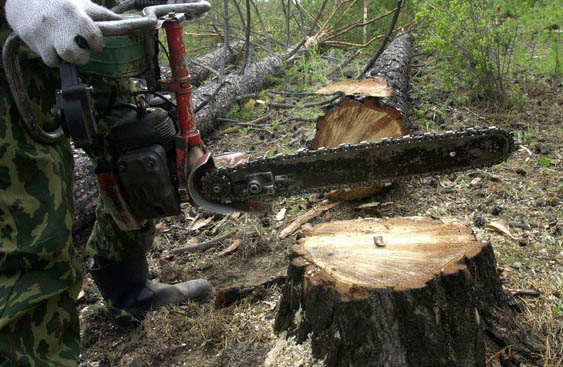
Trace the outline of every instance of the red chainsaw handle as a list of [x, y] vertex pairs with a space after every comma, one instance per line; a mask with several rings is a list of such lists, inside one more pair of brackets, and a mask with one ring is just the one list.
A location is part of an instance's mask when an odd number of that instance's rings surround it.
[[169, 51], [170, 63], [172, 77], [168, 82], [168, 91], [175, 93], [177, 107], [178, 121], [182, 135], [195, 132], [195, 120], [191, 104], [192, 96], [192, 88], [190, 82], [190, 74], [187, 66], [186, 53], [183, 38], [183, 32], [181, 22], [172, 16], [167, 16], [162, 27], [165, 29]]

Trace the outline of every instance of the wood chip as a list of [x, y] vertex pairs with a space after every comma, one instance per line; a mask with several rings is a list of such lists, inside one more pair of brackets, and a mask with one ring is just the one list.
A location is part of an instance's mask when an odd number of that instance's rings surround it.
[[280, 232], [279, 236], [282, 240], [287, 237], [293, 233], [298, 229], [304, 224], [308, 222], [322, 213], [342, 203], [341, 201], [337, 202], [331, 203], [318, 207], [314, 208], [310, 210], [304, 214], [295, 219], [292, 223]]
[[86, 295], [86, 293], [84, 289], [82, 288], [81, 288], [77, 298], [77, 300], [79, 300], [83, 299]]
[[276, 215], [275, 219], [278, 221], [280, 221], [284, 220], [287, 210], [286, 208], [282, 208]]
[[478, 184], [481, 180], [481, 178], [480, 177], [476, 177], [470, 181], [470, 186], [474, 186]]
[[232, 244], [218, 254], [218, 256], [223, 256], [231, 253], [235, 251], [240, 245], [241, 241], [237, 239], [232, 242]]
[[446, 188], [446, 187], [450, 187], [454, 185], [454, 182], [450, 181], [452, 180], [444, 180], [440, 181], [440, 186]]
[[349, 96], [356, 95], [376, 97], [390, 97], [392, 94], [392, 89], [388, 87], [386, 80], [379, 77], [371, 79], [359, 80], [350, 80], [331, 83], [316, 91], [315, 94], [327, 94], [329, 95], [341, 92]]
[[308, 223], [306, 223], [301, 226], [301, 230], [304, 232], [311, 232], [313, 230], [313, 226], [312, 224], [307, 222]]
[[373, 202], [367, 203], [360, 205], [355, 208], [359, 209], [368, 209], [380, 206], [381, 203], [377, 201], [375, 201]]
[[211, 217], [201, 219], [197, 220], [191, 228], [192, 231], [195, 231], [204, 227], [208, 225], [213, 219], [212, 215]]
[[383, 239], [383, 236], [379, 235], [375, 236], [374, 237], [374, 245], [377, 247], [385, 247], [386, 245]]
[[162, 222], [156, 224], [156, 235], [158, 235], [164, 232], [165, 232], [166, 228], [166, 223]]
[[504, 221], [499, 221], [491, 222], [486, 224], [486, 228], [490, 229], [499, 233], [513, 240], [516, 240], [516, 236], [515, 238], [510, 232], [508, 222], [503, 220]]

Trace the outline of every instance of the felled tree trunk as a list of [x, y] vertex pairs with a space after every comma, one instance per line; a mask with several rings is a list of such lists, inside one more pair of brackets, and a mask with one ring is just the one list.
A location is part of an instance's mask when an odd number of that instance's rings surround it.
[[540, 349], [538, 341], [527, 328], [520, 324], [509, 307], [495, 267], [495, 259], [491, 246], [476, 240], [470, 229], [461, 225], [420, 218], [390, 218], [392, 219], [343, 221], [321, 224], [291, 249], [293, 255], [275, 324], [276, 331], [287, 331], [301, 342], [311, 335], [313, 354], [320, 359], [325, 359], [327, 366], [485, 366], [485, 352], [488, 348], [494, 352], [511, 345], [511, 361], [515, 364], [533, 361]]
[[86, 242], [95, 221], [95, 215], [96, 203], [98, 194], [97, 181], [93, 166], [90, 160], [82, 150], [73, 150], [75, 167], [74, 174], [75, 180], [73, 189], [74, 211], [75, 212], [72, 230], [74, 243], [79, 245]]
[[211, 81], [200, 87], [193, 93], [193, 107], [200, 110], [196, 113], [197, 126], [203, 136], [204, 136], [215, 130], [217, 126], [216, 118], [225, 116], [233, 104], [237, 101], [237, 97], [241, 95], [257, 92], [265, 88], [268, 83], [268, 76], [275, 75], [279, 71], [279, 67], [283, 60], [282, 54], [274, 54], [247, 66], [243, 74], [233, 73], [226, 76], [222, 82], [216, 81]]
[[[210, 72], [209, 68], [216, 70], [219, 70], [223, 56], [223, 47], [219, 47], [211, 52], [198, 56], [192, 60], [188, 60], [188, 67], [190, 71], [191, 80], [191, 84], [196, 87], [200, 86], [208, 77], [211, 72]], [[243, 50], [244, 45], [244, 41], [237, 41], [230, 45], [228, 49], [227, 59], [225, 61], [226, 65], [233, 63]], [[208, 68], [204, 67], [200, 65], [206, 65]]]
[[[341, 90], [350, 96], [328, 110], [326, 114], [317, 120], [317, 130], [312, 145], [314, 149], [321, 147], [334, 147], [344, 143], [355, 144], [364, 141], [375, 141], [385, 138], [396, 138], [408, 134], [411, 127], [409, 117], [408, 98], [407, 94], [409, 75], [409, 67], [411, 36], [405, 33], [395, 39], [379, 57], [371, 70], [367, 73], [364, 80], [349, 83], [345, 85], [339, 83], [325, 87], [318, 92], [325, 93], [334, 93]], [[333, 191], [328, 196], [333, 200], [357, 200], [378, 192], [383, 187], [377, 184], [372, 186]], [[358, 95], [358, 88], [362, 89]]]
[[409, 33], [402, 33], [392, 41], [386, 49], [376, 61], [372, 69], [365, 74], [365, 78], [372, 78], [379, 77], [385, 79], [393, 92], [391, 96], [383, 98], [379, 101], [380, 106], [395, 109], [401, 116], [400, 122], [408, 132], [413, 132], [414, 128], [410, 121], [409, 102], [408, 96], [409, 74], [409, 67], [411, 51], [412, 37]]

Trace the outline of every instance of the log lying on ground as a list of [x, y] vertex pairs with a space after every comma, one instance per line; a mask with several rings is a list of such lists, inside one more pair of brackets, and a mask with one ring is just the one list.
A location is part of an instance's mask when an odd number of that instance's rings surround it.
[[75, 180], [73, 189], [74, 211], [74, 218], [72, 230], [74, 243], [79, 245], [84, 243], [87, 240], [95, 221], [95, 215], [96, 203], [98, 194], [97, 181], [93, 166], [90, 160], [82, 150], [77, 150], [73, 148], [74, 161], [75, 165], [74, 174]]
[[198, 128], [204, 137], [216, 129], [217, 125], [216, 118], [225, 116], [231, 107], [236, 101], [237, 96], [245, 94], [255, 93], [265, 88], [268, 83], [268, 76], [277, 74], [280, 66], [283, 60], [283, 54], [276, 53], [246, 67], [243, 74], [233, 73], [226, 76], [222, 82], [216, 81], [209, 82], [197, 89], [193, 94], [193, 105], [200, 110], [196, 114], [196, 119]]
[[401, 123], [408, 132], [412, 133], [415, 127], [411, 124], [410, 119], [408, 92], [409, 76], [409, 67], [411, 51], [412, 37], [409, 32], [401, 34], [394, 39], [376, 61], [373, 67], [365, 74], [365, 78], [371, 78], [380, 77], [386, 80], [389, 86], [394, 91], [390, 97], [382, 98], [379, 102], [380, 106], [392, 108], [401, 114]]
[[[344, 143], [355, 144], [364, 141], [375, 141], [385, 138], [396, 138], [408, 134], [412, 127], [409, 121], [408, 97], [407, 95], [411, 37], [408, 33], [404, 33], [395, 39], [379, 57], [373, 67], [366, 75], [366, 80], [357, 81], [355, 85], [361, 85], [370, 80], [372, 85], [371, 89], [378, 92], [366, 97], [366, 93], [350, 97], [329, 108], [328, 112], [317, 121], [317, 131], [311, 146], [315, 149], [322, 147], [334, 147]], [[333, 191], [328, 196], [333, 200], [356, 200], [374, 194], [383, 187], [377, 184], [369, 187], [363, 187]], [[326, 93], [333, 93], [339, 90], [351, 95], [355, 94], [355, 90], [351, 91], [347, 88], [333, 88], [329, 86], [317, 92]], [[386, 86], [390, 89], [391, 93], [385, 93]]]
[[[210, 72], [209, 68], [219, 71], [223, 56], [223, 47], [219, 47], [211, 52], [198, 56], [192, 60], [188, 60], [188, 67], [190, 71], [191, 80], [191, 84], [196, 87], [200, 86], [209, 76]], [[239, 41], [232, 43], [228, 49], [229, 50], [225, 64], [228, 65], [233, 63], [243, 50], [244, 45], [244, 41]], [[203, 67], [202, 65], [209, 67], [207, 68]]]
[[485, 366], [485, 352], [511, 348], [511, 354], [499, 353], [499, 357], [510, 358], [506, 363], [535, 363], [540, 349], [538, 339], [523, 325], [519, 322], [509, 307], [496, 270], [492, 247], [476, 240], [470, 229], [459, 224], [446, 224], [436, 220], [416, 218], [390, 218], [392, 219], [341, 221], [321, 224], [292, 248], [292, 259], [275, 324], [276, 332], [287, 330], [301, 342], [311, 336], [313, 353], [317, 358], [325, 360], [328, 366]]

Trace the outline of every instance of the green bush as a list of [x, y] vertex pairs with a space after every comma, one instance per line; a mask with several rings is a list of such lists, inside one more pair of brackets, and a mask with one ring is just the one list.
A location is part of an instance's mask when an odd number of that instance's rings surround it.
[[419, 40], [426, 51], [435, 54], [443, 64], [441, 76], [446, 88], [450, 88], [461, 80], [470, 88], [485, 96], [492, 98], [501, 103], [509, 101], [514, 88], [511, 82], [511, 65], [514, 47], [519, 35], [520, 30], [517, 22], [513, 18], [502, 16], [501, 9], [495, 6], [495, 2], [490, 0], [414, 0], [416, 11], [415, 19], [419, 25]]

